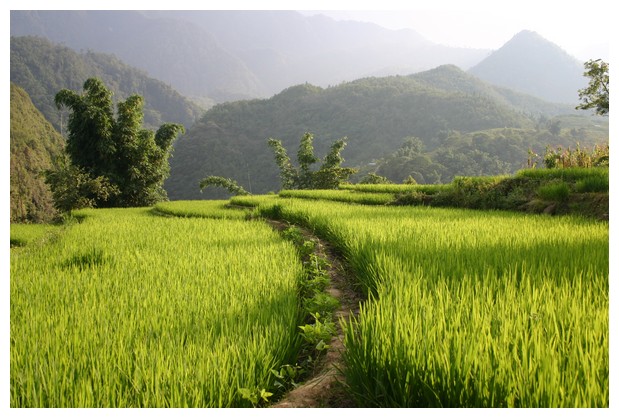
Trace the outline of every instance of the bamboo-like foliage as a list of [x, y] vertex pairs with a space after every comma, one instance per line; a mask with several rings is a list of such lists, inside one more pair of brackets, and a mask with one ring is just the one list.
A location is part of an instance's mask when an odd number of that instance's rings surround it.
[[100, 209], [79, 212], [85, 219], [43, 245], [15, 250], [11, 252], [10, 401], [11, 407], [231, 407], [252, 405], [242, 395], [241, 388], [251, 393], [272, 387], [274, 380], [271, 370], [291, 361], [298, 346], [297, 318], [298, 312], [297, 285], [302, 269], [294, 247], [263, 223], [218, 219], [174, 218], [151, 215], [149, 209]]

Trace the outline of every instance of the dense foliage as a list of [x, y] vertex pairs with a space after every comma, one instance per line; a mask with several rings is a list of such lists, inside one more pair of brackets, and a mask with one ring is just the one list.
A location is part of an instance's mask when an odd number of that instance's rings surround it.
[[191, 102], [169, 86], [148, 76], [145, 72], [129, 66], [114, 56], [91, 51], [79, 53], [64, 46], [58, 45], [40, 37], [10, 37], [10, 80], [24, 89], [31, 97], [34, 104], [61, 134], [66, 130], [66, 114], [57, 109], [54, 102], [55, 93], [64, 88], [78, 90], [88, 78], [95, 77], [100, 78], [113, 91], [115, 100], [122, 100], [133, 94], [139, 94], [145, 98], [144, 117], [145, 125], [151, 128], [157, 127], [165, 121], [174, 120], [188, 127], [204, 112], [199, 106]]
[[[422, 150], [413, 149], [414, 154], [401, 156], [407, 162], [399, 169], [376, 173], [395, 182], [401, 182], [411, 175], [420, 183], [449, 182], [456, 175], [489, 175], [509, 173], [525, 167], [529, 148], [541, 153], [548, 144], [570, 146], [579, 142], [585, 147], [608, 139], [608, 120], [598, 121], [577, 113], [572, 106], [552, 105], [533, 98], [490, 86], [453, 66], [444, 66], [433, 70], [404, 77], [367, 78], [325, 89], [307, 84], [291, 87], [268, 100], [239, 101], [215, 106], [177, 142], [171, 165], [171, 175], [165, 186], [171, 199], [200, 199], [221, 197], [226, 195], [212, 192], [201, 194], [195, 186], [206, 172], [237, 180], [244, 188], [253, 193], [264, 193], [278, 190], [283, 186], [278, 180], [279, 171], [265, 142], [266, 137], [280, 138], [285, 149], [295, 148], [303, 132], [313, 132], [317, 138], [313, 145], [317, 155], [325, 155], [333, 141], [346, 135], [348, 146], [341, 152], [348, 166], [360, 168], [358, 176], [350, 178], [357, 182], [369, 172], [375, 172], [382, 159], [387, 159], [410, 137], [419, 138]], [[417, 161], [407, 161], [411, 157], [422, 157]]]
[[[131, 96], [124, 101], [118, 103], [117, 115], [113, 114], [112, 93], [99, 79], [91, 78], [84, 83], [84, 94], [80, 95], [72, 90], [64, 89], [57, 93], [55, 100], [58, 107], [65, 106], [71, 110], [68, 126], [69, 132], [66, 149], [72, 165], [93, 179], [101, 179], [103, 188], [107, 188], [107, 182], [117, 193], [99, 193], [94, 198], [95, 206], [148, 206], [165, 199], [167, 195], [161, 185], [169, 172], [168, 160], [173, 142], [178, 134], [185, 131], [182, 125], [170, 123], [164, 124], [155, 132], [142, 128], [143, 109], [143, 97], [136, 95]], [[53, 190], [66, 188], [66, 180], [76, 176], [55, 176], [52, 171], [48, 177]]]
[[26, 92], [11, 82], [10, 90], [10, 222], [49, 222], [57, 215], [54, 205], [52, 194], [42, 175], [43, 171], [51, 168], [53, 160], [60, 155], [64, 146], [64, 140], [60, 135], [34, 106]]

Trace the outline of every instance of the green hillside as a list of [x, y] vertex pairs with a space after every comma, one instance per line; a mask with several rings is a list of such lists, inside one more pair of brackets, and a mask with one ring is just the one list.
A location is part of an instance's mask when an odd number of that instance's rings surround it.
[[51, 193], [40, 174], [41, 171], [50, 168], [52, 159], [61, 152], [65, 142], [60, 135], [35, 107], [26, 92], [11, 82], [10, 99], [10, 216], [11, 222], [41, 222], [50, 221], [55, 215]]
[[[266, 142], [269, 137], [280, 139], [291, 155], [296, 153], [299, 140], [305, 131], [315, 134], [314, 147], [318, 156], [324, 155], [333, 140], [346, 136], [348, 145], [342, 154], [346, 161], [344, 165], [362, 167], [362, 172], [374, 169], [382, 158], [388, 158], [401, 147], [407, 137], [419, 137], [425, 157], [438, 159], [428, 163], [431, 176], [425, 182], [448, 182], [467, 161], [459, 161], [460, 155], [450, 158], [449, 152], [456, 153], [463, 145], [472, 141], [466, 136], [479, 131], [510, 128], [524, 139], [506, 150], [512, 161], [526, 162], [528, 146], [536, 145], [541, 153], [548, 140], [564, 143], [561, 131], [551, 139], [541, 134], [536, 136], [543, 144], [530, 138], [527, 132], [546, 132], [548, 115], [575, 113], [572, 107], [546, 104], [540, 100], [493, 87], [451, 65], [404, 77], [366, 78], [324, 89], [308, 84], [291, 87], [267, 100], [241, 101], [217, 105], [208, 111], [176, 145], [174, 156], [171, 161], [171, 175], [165, 186], [170, 199], [201, 199], [224, 196], [217, 191], [199, 192], [198, 182], [208, 174], [234, 178], [249, 192], [262, 193], [279, 189], [278, 171]], [[478, 158], [490, 160], [468, 175], [501, 174], [512, 170], [486, 142], [495, 142], [496, 147], [501, 147], [491, 134], [489, 140], [479, 136], [476, 144], [489, 148]], [[573, 144], [587, 136], [580, 131], [575, 136], [567, 138]], [[502, 139], [510, 144], [511, 133], [501, 133]], [[448, 153], [439, 159], [435, 153]], [[399, 183], [403, 178], [391, 178]], [[583, 123], [588, 123], [588, 119], [582, 117]]]
[[11, 37], [10, 75], [11, 81], [24, 89], [30, 96], [35, 105], [58, 130], [62, 130], [61, 114], [54, 104], [54, 95], [63, 88], [80, 91], [85, 80], [91, 77], [99, 77], [115, 93], [115, 100], [122, 100], [132, 94], [138, 94], [144, 97], [146, 103], [144, 111], [145, 123], [148, 127], [157, 127], [166, 122], [180, 123], [188, 127], [203, 113], [202, 108], [188, 100], [163, 82], [151, 78], [143, 71], [130, 67], [112, 55], [102, 54], [89, 51], [78, 53], [64, 46], [54, 44], [42, 38], [34, 37]]

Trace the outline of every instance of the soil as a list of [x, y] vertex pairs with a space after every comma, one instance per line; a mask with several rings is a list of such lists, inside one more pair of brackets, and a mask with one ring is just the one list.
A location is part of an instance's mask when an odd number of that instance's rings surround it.
[[[315, 250], [319, 256], [326, 258], [330, 266], [328, 270], [331, 282], [326, 291], [340, 301], [340, 306], [333, 316], [337, 327], [337, 333], [332, 339], [319, 365], [308, 379], [298, 387], [290, 391], [278, 402], [270, 406], [276, 408], [338, 408], [355, 407], [354, 401], [345, 390], [342, 371], [344, 366], [342, 356], [344, 350], [343, 341], [343, 333], [339, 324], [341, 318], [346, 320], [352, 315], [357, 315], [359, 311], [359, 306], [363, 299], [360, 293], [354, 288], [352, 276], [331, 246], [305, 230], [301, 229], [306, 238], [314, 240], [317, 244]], [[275, 229], [282, 230], [289, 225], [276, 221], [268, 221]]]

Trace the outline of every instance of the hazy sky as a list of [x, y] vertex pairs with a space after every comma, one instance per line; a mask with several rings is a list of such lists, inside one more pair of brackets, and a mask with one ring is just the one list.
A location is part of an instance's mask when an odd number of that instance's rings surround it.
[[384, 9], [396, 8], [400, 6], [399, 10], [354, 10], [340, 11], [332, 9], [317, 11], [337, 19], [359, 20], [373, 22], [392, 29], [412, 28], [431, 41], [451, 46], [497, 49], [523, 29], [532, 30], [559, 46], [570, 54], [584, 60], [591, 58], [603, 58], [609, 60], [610, 14], [609, 1], [592, 2], [564, 0], [560, 1], [529, 0], [461, 1], [436, 0], [429, 2], [413, 1], [401, 2], [387, 0], [383, 2], [374, 2]]
[[386, 0], [352, 1], [336, 0], [290, 1], [222, 0], [193, 1], [183, 0], [168, 1], [98, 0], [83, 2], [62, 0], [52, 2], [45, 0], [8, 0], [9, 9], [183, 9], [292, 10], [308, 12], [317, 10], [333, 18], [370, 21], [392, 29], [412, 28], [431, 41], [446, 45], [490, 49], [497, 49], [520, 31], [526, 29], [535, 31], [579, 59], [602, 58], [609, 62], [610, 14], [610, 0], [593, 1], [553, 0]]

